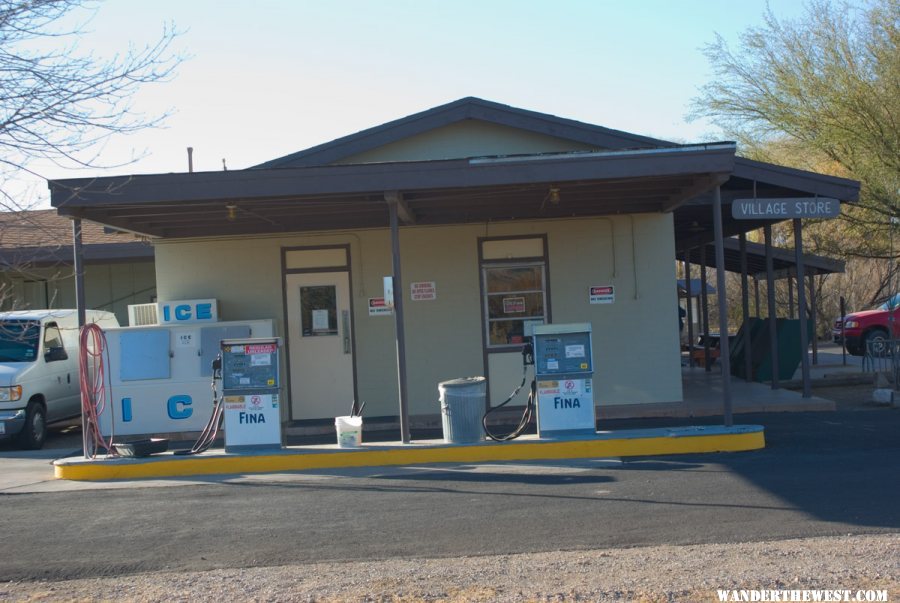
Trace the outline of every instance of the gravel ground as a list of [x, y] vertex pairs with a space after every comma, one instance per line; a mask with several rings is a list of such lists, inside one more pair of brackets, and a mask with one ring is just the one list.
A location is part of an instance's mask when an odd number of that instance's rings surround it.
[[754, 543], [670, 546], [441, 559], [411, 559], [218, 570], [203, 572], [171, 572], [53, 582], [0, 583], [0, 600], [11, 601], [353, 601], [367, 602], [462, 601], [523, 602], [542, 601], [718, 601], [716, 589], [814, 589], [887, 590], [889, 601], [900, 601], [900, 534], [889, 534], [801, 539]]

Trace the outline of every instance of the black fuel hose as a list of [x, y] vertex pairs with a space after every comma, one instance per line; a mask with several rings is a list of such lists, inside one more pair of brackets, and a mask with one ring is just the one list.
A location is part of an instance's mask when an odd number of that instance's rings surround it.
[[524, 411], [519, 423], [513, 431], [505, 435], [495, 435], [489, 428], [487, 422], [489, 415], [503, 407], [516, 397], [524, 385], [527, 379], [527, 363], [523, 363], [523, 374], [522, 381], [519, 385], [510, 395], [505, 401], [498, 405], [489, 409], [483, 416], [482, 423], [485, 434], [492, 440], [500, 442], [514, 440], [524, 433], [532, 419], [536, 395], [536, 381], [533, 379], [531, 383], [530, 390]]

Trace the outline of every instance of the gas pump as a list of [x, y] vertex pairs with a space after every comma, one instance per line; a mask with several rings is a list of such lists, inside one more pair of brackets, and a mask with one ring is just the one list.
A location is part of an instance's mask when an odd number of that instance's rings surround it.
[[596, 420], [592, 389], [592, 369], [591, 323], [562, 324], [536, 325], [533, 329], [535, 376], [537, 383], [537, 431], [540, 438], [590, 434], [596, 433]]
[[223, 339], [220, 346], [221, 350], [222, 401], [224, 405], [225, 451], [278, 449], [282, 448], [282, 436], [279, 403], [279, 354], [280, 340], [276, 338], [258, 339]]

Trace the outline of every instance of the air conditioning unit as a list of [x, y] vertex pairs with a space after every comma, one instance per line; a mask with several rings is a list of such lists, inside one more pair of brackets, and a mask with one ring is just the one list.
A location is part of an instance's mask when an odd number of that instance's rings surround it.
[[140, 304], [128, 305], [128, 314], [129, 326], [136, 326], [155, 325], [159, 324], [158, 315], [158, 307], [157, 303], [148, 303], [146, 304]]

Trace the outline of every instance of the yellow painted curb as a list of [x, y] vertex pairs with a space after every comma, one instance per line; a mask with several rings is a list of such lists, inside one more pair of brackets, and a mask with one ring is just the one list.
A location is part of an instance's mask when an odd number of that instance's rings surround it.
[[424, 447], [412, 445], [386, 449], [361, 449], [350, 451], [286, 451], [278, 454], [153, 458], [139, 460], [123, 459], [105, 459], [90, 461], [65, 461], [55, 463], [55, 477], [59, 479], [86, 481], [224, 474], [263, 473], [317, 469], [415, 464], [623, 457], [755, 450], [765, 447], [764, 431], [760, 428], [754, 431], [708, 435], [690, 435], [509, 443]]

